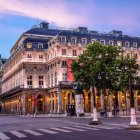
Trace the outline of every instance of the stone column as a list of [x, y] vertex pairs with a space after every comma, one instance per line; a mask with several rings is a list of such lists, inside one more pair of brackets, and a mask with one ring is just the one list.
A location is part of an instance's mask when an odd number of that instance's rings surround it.
[[118, 102], [119, 112], [123, 111], [122, 110], [121, 105], [121, 94], [120, 96], [121, 93], [119, 91], [118, 96]]
[[26, 113], [26, 95], [25, 94], [27, 93], [23, 93], [22, 96], [22, 114], [25, 115]]
[[109, 97], [110, 109], [109, 113], [109, 117], [112, 117], [112, 94], [110, 94]]
[[138, 99], [137, 90], [134, 95], [135, 97], [135, 110], [138, 111]]
[[126, 93], [126, 110], [128, 114], [130, 107], [130, 102], [129, 104], [130, 100], [127, 95], [130, 93]]
[[61, 89], [58, 88], [58, 93], [57, 91], [58, 99], [58, 111], [56, 112], [61, 113], [62, 113], [62, 96]]
[[51, 92], [50, 95], [51, 107], [50, 113], [54, 112], [53, 111], [53, 97]]
[[93, 95], [91, 93], [91, 112], [93, 112]]
[[53, 95], [54, 93], [54, 111], [52, 112], [56, 113], [56, 93], [54, 91]]
[[72, 106], [72, 92], [68, 93], [70, 94], [70, 103]]
[[105, 108], [104, 107], [104, 97], [103, 93], [101, 93], [100, 98], [101, 105], [101, 109]]

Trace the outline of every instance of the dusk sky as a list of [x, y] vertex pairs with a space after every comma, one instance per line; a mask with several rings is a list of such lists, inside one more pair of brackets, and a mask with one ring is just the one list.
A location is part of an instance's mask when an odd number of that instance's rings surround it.
[[22, 33], [30, 29], [34, 25], [38, 24], [42, 21], [46, 21], [50, 23], [50, 26], [58, 27], [73, 28], [77, 28], [78, 26], [82, 26], [87, 27], [91, 30], [95, 30], [104, 32], [108, 32], [114, 29], [121, 30], [123, 31], [123, 34], [127, 34], [131, 36], [136, 36], [140, 37], [140, 0], [0, 0], [0, 53], [4, 59], [9, 57], [9, 52], [12, 47]]

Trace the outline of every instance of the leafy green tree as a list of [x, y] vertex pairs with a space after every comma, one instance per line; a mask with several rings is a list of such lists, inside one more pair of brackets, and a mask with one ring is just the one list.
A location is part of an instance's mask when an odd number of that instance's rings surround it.
[[[111, 71], [115, 70], [116, 62], [117, 58], [119, 55], [121, 51], [120, 48], [117, 47], [107, 46], [100, 45], [99, 43], [95, 43], [88, 46], [86, 52], [82, 54], [75, 60], [73, 60], [71, 68], [74, 74], [75, 81], [82, 83], [83, 88], [87, 89], [91, 88], [93, 90], [91, 90], [93, 95], [94, 105], [95, 112], [96, 112], [96, 103], [95, 99], [94, 87], [96, 87], [96, 89], [102, 89], [102, 90], [106, 88], [106, 89], [109, 88], [109, 87], [111, 83], [111, 79], [110, 81], [113, 72]], [[96, 115], [94, 120], [97, 120]], [[108, 75], [108, 79], [107, 77]], [[97, 113], [93, 113], [95, 114]]]

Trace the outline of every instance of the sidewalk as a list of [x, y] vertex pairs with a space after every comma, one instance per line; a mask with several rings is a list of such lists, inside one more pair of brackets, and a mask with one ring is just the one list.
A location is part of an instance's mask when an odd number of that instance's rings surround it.
[[[18, 115], [22, 117], [26, 117], [29, 118], [27, 117], [31, 118], [29, 117], [33, 118], [31, 117], [38, 118], [67, 118], [65, 117], [78, 118], [89, 119], [93, 117], [93, 114], [91, 113], [85, 113], [84, 116], [78, 116], [80, 117], [74, 116], [68, 116], [65, 114], [38, 114], [34, 115], [32, 114], [22, 115]], [[129, 118], [130, 117], [130, 113], [129, 115], [126, 115], [122, 113], [121, 113], [116, 117], [124, 118], [122, 117], [126, 118], [125, 117]], [[140, 117], [140, 113], [136, 113], [136, 117]], [[101, 117], [99, 113], [98, 114], [98, 118], [102, 118], [104, 117]], [[107, 115], [108, 118], [115, 118], [112, 116], [108, 117]]]

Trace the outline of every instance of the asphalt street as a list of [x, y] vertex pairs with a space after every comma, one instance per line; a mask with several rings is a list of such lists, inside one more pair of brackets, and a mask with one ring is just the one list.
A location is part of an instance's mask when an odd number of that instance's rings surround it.
[[[87, 124], [91, 121], [91, 119], [83, 118], [69, 118], [71, 117], [65, 118], [36, 118], [30, 117], [24, 116], [26, 117], [20, 116], [0, 116], [0, 140], [20, 140], [18, 139], [25, 140], [140, 140], [140, 131], [138, 130], [129, 130], [125, 128], [129, 125], [130, 118], [101, 118], [102, 123], [104, 124], [96, 126], [90, 125]], [[140, 117], [136, 120], [140, 123]]]

